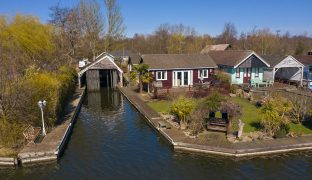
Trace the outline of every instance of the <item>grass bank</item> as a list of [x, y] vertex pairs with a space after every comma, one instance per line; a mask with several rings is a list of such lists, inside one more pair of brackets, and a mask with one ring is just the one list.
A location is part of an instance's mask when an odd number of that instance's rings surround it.
[[[239, 104], [241, 106], [242, 110], [242, 115], [240, 118], [245, 124], [244, 128], [244, 132], [247, 133], [261, 130], [261, 126], [260, 122], [261, 122], [262, 115], [259, 108], [257, 108], [254, 104], [247, 100], [239, 97], [234, 97], [230, 99], [235, 103]], [[162, 100], [158, 101], [154, 101], [148, 102], [148, 105], [154, 110], [160, 113], [169, 113], [170, 111], [170, 107], [172, 103], [172, 101]], [[311, 123], [307, 123], [299, 124], [290, 123], [290, 131], [293, 132], [300, 134], [312, 134], [312, 125]], [[202, 99], [197, 99], [198, 102], [202, 101]]]

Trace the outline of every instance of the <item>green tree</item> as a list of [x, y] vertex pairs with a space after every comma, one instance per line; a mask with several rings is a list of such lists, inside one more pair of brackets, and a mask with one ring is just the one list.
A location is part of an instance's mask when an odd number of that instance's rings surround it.
[[187, 98], [183, 96], [181, 96], [173, 102], [171, 108], [171, 112], [177, 116], [179, 116], [178, 117], [180, 121], [181, 129], [186, 129], [183, 127], [186, 127], [187, 123], [187, 116], [194, 110], [195, 106], [195, 102], [191, 99]]
[[150, 74], [148, 70], [149, 68], [149, 66], [148, 65], [143, 63], [144, 64], [140, 64], [136, 66], [133, 67], [135, 68], [133, 68], [135, 72], [137, 72], [139, 79], [139, 83], [140, 93], [142, 93], [143, 89], [143, 83], [150, 83], [152, 79], [153, 79], [151, 74]]
[[263, 105], [261, 109], [262, 114], [262, 118], [261, 123], [263, 127], [265, 132], [271, 135], [274, 135], [282, 126], [287, 124], [288, 123], [288, 119], [284, 116], [289, 110], [290, 112], [290, 106], [288, 103], [284, 102], [280, 99], [268, 98], [264, 104]]
[[222, 101], [224, 101], [225, 100], [224, 95], [223, 97], [220, 93], [216, 92], [213, 92], [212, 94], [208, 96], [205, 100], [205, 102], [209, 111], [212, 112], [218, 111], [221, 106]]
[[167, 44], [168, 53], [172, 53], [181, 54], [183, 51], [185, 44], [185, 36], [181, 34], [177, 33], [173, 34], [168, 40], [168, 46]]

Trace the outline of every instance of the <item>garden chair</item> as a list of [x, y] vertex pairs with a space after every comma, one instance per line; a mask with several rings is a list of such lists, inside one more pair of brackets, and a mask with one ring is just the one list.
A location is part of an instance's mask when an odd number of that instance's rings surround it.
[[253, 87], [257, 87], [257, 83], [253, 80], [250, 80], [250, 86]]

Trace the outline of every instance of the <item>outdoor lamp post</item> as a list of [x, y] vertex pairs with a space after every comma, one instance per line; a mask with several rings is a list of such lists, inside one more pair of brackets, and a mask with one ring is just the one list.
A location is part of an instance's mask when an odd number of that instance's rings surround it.
[[39, 108], [41, 109], [42, 123], [42, 135], [45, 136], [46, 134], [44, 120], [43, 107], [45, 107], [47, 102], [44, 100], [43, 101], [39, 101], [38, 104]]

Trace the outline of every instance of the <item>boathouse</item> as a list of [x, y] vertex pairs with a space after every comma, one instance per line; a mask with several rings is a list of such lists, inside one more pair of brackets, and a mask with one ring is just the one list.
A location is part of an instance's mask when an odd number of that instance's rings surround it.
[[79, 87], [87, 86], [88, 91], [93, 91], [98, 90], [102, 87], [108, 87], [113, 88], [117, 86], [117, 85], [122, 86], [123, 84], [123, 73], [122, 69], [118, 67], [114, 61], [114, 56], [113, 56], [105, 52], [100, 54], [100, 55], [96, 57], [95, 61], [84, 68], [78, 73], [78, 77]]
[[294, 82], [299, 84], [302, 85], [304, 65], [299, 61], [291, 55], [287, 56], [270, 55], [266, 55], [262, 57], [270, 64], [270, 67], [264, 69], [264, 79], [267, 80], [273, 80], [271, 81], [280, 80], [290, 82]]

